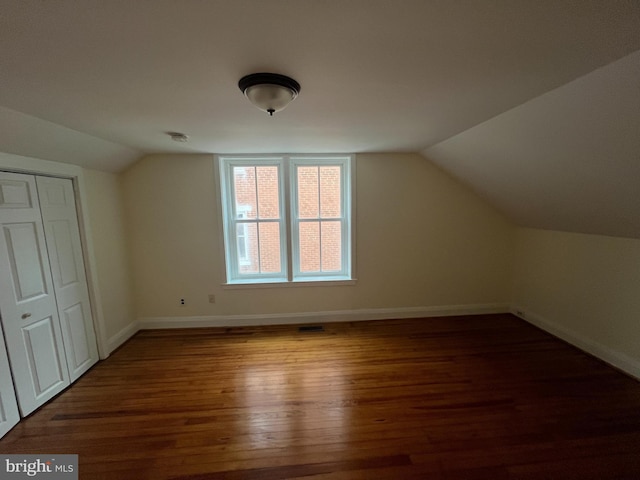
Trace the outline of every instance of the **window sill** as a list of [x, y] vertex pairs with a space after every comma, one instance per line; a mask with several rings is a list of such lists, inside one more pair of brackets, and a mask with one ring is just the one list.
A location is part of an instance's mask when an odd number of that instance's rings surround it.
[[349, 286], [356, 285], [357, 279], [334, 279], [318, 280], [302, 280], [287, 282], [282, 282], [278, 281], [274, 282], [258, 282], [226, 283], [222, 284], [222, 289], [244, 289], [267, 288], [279, 288], [302, 287], [319, 287], [342, 286]]

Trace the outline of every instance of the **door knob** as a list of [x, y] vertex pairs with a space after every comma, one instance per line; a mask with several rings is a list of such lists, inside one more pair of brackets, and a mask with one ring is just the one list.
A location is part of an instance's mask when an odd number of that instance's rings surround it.
[[26, 319], [30, 317], [31, 317], [32, 314], [30, 313], [25, 313], [24, 314], [23, 313], [21, 317], [22, 319]]

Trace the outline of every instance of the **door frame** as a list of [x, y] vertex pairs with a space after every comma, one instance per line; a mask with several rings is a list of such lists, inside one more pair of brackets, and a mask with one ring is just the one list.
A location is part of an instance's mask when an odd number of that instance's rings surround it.
[[93, 241], [83, 168], [79, 166], [0, 152], [0, 170], [16, 173], [51, 176], [71, 179], [73, 183], [83, 255], [87, 277], [87, 282], [99, 357], [104, 360], [109, 354], [101, 295], [98, 286], [97, 266]]

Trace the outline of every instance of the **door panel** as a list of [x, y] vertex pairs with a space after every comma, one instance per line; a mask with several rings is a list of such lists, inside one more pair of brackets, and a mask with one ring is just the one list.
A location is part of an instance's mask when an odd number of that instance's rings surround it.
[[53, 248], [49, 255], [55, 256], [55, 261], [52, 262], [58, 270], [54, 274], [54, 283], [56, 278], [59, 278], [59, 283], [62, 288], [79, 282], [78, 273], [78, 266], [75, 261], [72, 239], [72, 225], [66, 220], [50, 221], [50, 230], [51, 234], [47, 241], [51, 238]]
[[4, 224], [3, 229], [5, 234], [7, 250], [16, 292], [16, 302], [21, 303], [42, 295], [46, 295], [43, 267], [39, 253], [41, 246], [38, 241], [35, 223], [21, 223], [19, 224]]
[[69, 383], [62, 333], [46, 247], [35, 181], [33, 176], [0, 172], [0, 189], [2, 193], [2, 206], [0, 210], [0, 273], [0, 306], [2, 310], [2, 323], [20, 410], [26, 415], [64, 389]]
[[88, 362], [92, 361], [91, 352], [88, 347], [91, 343], [92, 339], [88, 337], [85, 325], [85, 320], [87, 316], [84, 312], [82, 302], [68, 307], [63, 313], [63, 330], [69, 332], [71, 340], [66, 346], [68, 354], [68, 361], [71, 360], [68, 368], [72, 371], [76, 371]]
[[60, 318], [62, 322], [62, 331], [71, 382], [75, 380], [98, 361], [98, 353], [87, 285], [72, 180], [44, 177], [36, 177], [45, 231], [46, 243], [51, 263], [51, 269]]
[[6, 434], [10, 429], [18, 423], [19, 419], [19, 415], [17, 401], [10, 369], [2, 330], [0, 327], [0, 438]]
[[25, 347], [30, 365], [30, 370], [35, 379], [33, 383], [36, 397], [46, 394], [49, 390], [64, 382], [64, 367], [60, 361], [60, 345], [56, 342], [56, 338], [54, 330], [53, 317], [46, 317], [27, 326], [22, 329]]
[[31, 194], [30, 190], [31, 184], [25, 180], [18, 179], [0, 178], [0, 208], [31, 208]]

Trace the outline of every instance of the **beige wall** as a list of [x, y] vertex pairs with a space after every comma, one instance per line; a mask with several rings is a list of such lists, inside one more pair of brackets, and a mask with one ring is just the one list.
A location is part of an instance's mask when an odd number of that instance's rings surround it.
[[514, 310], [521, 310], [526, 318], [534, 323], [621, 368], [640, 377], [640, 267], [640, 240], [519, 228], [517, 238], [516, 263], [514, 279]]
[[[126, 203], [138, 317], [192, 316], [290, 313], [382, 308], [508, 303], [511, 295], [512, 256], [514, 245], [514, 228], [500, 215], [467, 189], [417, 154], [362, 154], [357, 156], [357, 284], [344, 286], [247, 288], [223, 288], [224, 268], [212, 155], [152, 155], [144, 158], [125, 172], [122, 177]], [[208, 304], [209, 293], [216, 294], [216, 304]], [[179, 298], [186, 298], [187, 306], [179, 307]]]
[[119, 178], [114, 174], [85, 169], [84, 176], [87, 194], [89, 213], [91, 220], [91, 229], [104, 322], [106, 336], [112, 347], [118, 344], [118, 333], [124, 338], [134, 330], [135, 315], [133, 305], [133, 290], [130, 272], [128, 249], [125, 230], [124, 211]]

